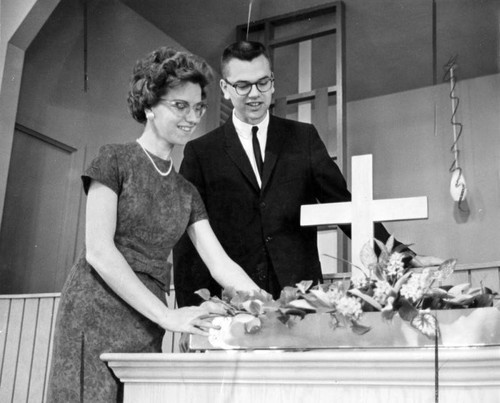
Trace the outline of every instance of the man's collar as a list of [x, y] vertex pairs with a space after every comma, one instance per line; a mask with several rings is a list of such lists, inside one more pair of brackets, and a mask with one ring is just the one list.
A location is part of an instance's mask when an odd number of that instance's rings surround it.
[[237, 132], [240, 133], [251, 133], [251, 129], [253, 126], [257, 126], [259, 128], [259, 132], [267, 132], [267, 128], [269, 124], [270, 116], [269, 109], [266, 113], [265, 117], [259, 124], [255, 125], [249, 124], [239, 119], [236, 115], [234, 110], [233, 108], [232, 120], [233, 118], [233, 123]]

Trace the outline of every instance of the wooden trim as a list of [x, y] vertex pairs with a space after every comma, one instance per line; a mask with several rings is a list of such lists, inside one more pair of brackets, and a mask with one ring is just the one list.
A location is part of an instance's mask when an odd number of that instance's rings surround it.
[[[335, 15], [337, 29], [336, 38], [336, 47], [337, 51], [336, 64], [336, 109], [336, 154], [338, 157], [336, 162], [344, 176], [345, 180], [348, 181], [347, 156], [347, 146], [346, 135], [347, 131], [346, 124], [346, 81], [345, 77], [346, 61], [345, 38], [345, 8], [343, 3], [339, 2], [337, 11]], [[338, 255], [347, 259], [353, 259], [349, 255], [347, 236], [341, 231], [337, 231], [337, 251]], [[337, 265], [337, 271], [342, 272], [349, 270], [345, 262], [338, 260]]]
[[77, 148], [67, 144], [61, 142], [45, 135], [31, 129], [20, 124], [16, 123], [15, 125], [15, 129], [34, 137], [42, 141], [52, 145], [69, 153], [77, 152]]
[[56, 283], [63, 285], [67, 275], [77, 256], [79, 247], [78, 242], [78, 231], [80, 223], [80, 212], [82, 201], [83, 187], [81, 184], [80, 176], [85, 168], [86, 146], [72, 153], [71, 159], [70, 174], [68, 180], [68, 185], [66, 189], [65, 196], [64, 226], [61, 233], [60, 240], [60, 248], [58, 254], [58, 267], [66, 268], [56, 273]]
[[[317, 17], [329, 13], [337, 13], [337, 7], [342, 4], [341, 0], [324, 5], [316, 6], [309, 8], [298, 10], [299, 14], [295, 11], [280, 15], [276, 17], [271, 17], [256, 21], [250, 23], [249, 32], [255, 32], [264, 29], [265, 24], [269, 23], [276, 26], [283, 25], [293, 22], [305, 20], [305, 19]], [[237, 26], [237, 31], [242, 31], [246, 33], [247, 24], [241, 24]]]
[[[481, 263], [467, 264], [458, 264], [453, 271], [458, 272], [465, 272], [469, 271], [471, 272], [480, 270], [491, 269], [497, 268], [500, 273], [500, 261], [496, 261], [492, 262]], [[352, 272], [346, 272], [344, 273], [333, 273], [324, 275], [324, 279], [329, 280], [338, 280], [346, 278], [350, 278]]]
[[[336, 95], [337, 91], [337, 86], [328, 86], [330, 87], [325, 87], [301, 93], [288, 95], [289, 96], [284, 97], [286, 100], [286, 104], [293, 104], [310, 101], [316, 98], [319, 91], [324, 91], [324, 88], [328, 88], [328, 96]], [[272, 106], [275, 104], [273, 103], [270, 105]]]
[[306, 34], [302, 33], [301, 34], [291, 35], [287, 37], [276, 39], [270, 40], [268, 46], [272, 48], [276, 48], [285, 46], [305, 41], [314, 39], [319, 37], [328, 35], [335, 34], [338, 28], [332, 28], [327, 30], [321, 29], [314, 30]]
[[25, 299], [44, 298], [56, 298], [60, 297], [61, 293], [39, 293], [37, 294], [6, 294], [0, 295], [0, 299]]
[[[115, 374], [124, 384], [124, 402], [156, 402], [167, 396], [170, 401], [207, 403], [217, 401], [245, 403], [297, 402], [306, 403], [329, 402], [377, 402], [394, 401], [433, 402], [436, 395], [435, 384], [435, 354], [433, 348], [345, 349], [340, 348], [326, 351], [281, 352], [265, 351], [258, 353], [220, 351], [203, 354], [103, 354], [100, 359], [106, 361]], [[496, 401], [500, 390], [500, 346], [470, 348], [440, 349], [439, 386], [440, 397], [443, 402]]]
[[455, 271], [475, 270], [482, 269], [496, 268], [500, 268], [500, 261], [496, 261], [492, 262], [484, 263], [462, 264], [457, 264]]

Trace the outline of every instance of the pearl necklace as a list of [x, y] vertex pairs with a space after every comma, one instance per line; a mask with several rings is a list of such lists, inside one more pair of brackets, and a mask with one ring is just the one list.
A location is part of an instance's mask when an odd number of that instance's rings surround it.
[[151, 162], [157, 172], [162, 176], [167, 176], [171, 172], [173, 164], [171, 159], [169, 156], [168, 160], [170, 163], [170, 165], [167, 171], [166, 172], [162, 172], [157, 166], [152, 158], [149, 153], [139, 141], [138, 138], [136, 141], [140, 146], [143, 150]]

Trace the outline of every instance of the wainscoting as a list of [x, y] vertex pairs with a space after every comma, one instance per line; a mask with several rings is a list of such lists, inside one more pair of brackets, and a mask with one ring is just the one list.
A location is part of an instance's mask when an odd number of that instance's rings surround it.
[[[45, 402], [51, 355], [53, 334], [56, 318], [60, 293], [45, 294], [0, 295], [0, 402], [5, 403], [12, 402], [19, 403], [23, 402], [36, 403]], [[179, 352], [178, 342], [181, 335], [167, 332], [163, 344], [163, 353]], [[175, 306], [175, 293], [173, 289], [167, 299], [169, 306]]]

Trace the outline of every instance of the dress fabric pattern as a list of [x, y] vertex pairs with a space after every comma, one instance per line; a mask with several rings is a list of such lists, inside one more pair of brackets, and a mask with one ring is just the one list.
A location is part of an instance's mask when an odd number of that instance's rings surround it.
[[[48, 401], [62, 403], [79, 402], [119, 402], [123, 398], [120, 384], [106, 364], [99, 359], [100, 354], [107, 352], [160, 352], [164, 330], [129, 306], [105, 283], [85, 258], [84, 249], [68, 276], [61, 295], [55, 334], [48, 395]], [[169, 290], [171, 265], [167, 260], [171, 250], [188, 226], [207, 217], [204, 205], [198, 192], [193, 186], [174, 170], [167, 176], [160, 176], [137, 143], [103, 146], [82, 177], [85, 192], [88, 192], [91, 180], [99, 181], [114, 191], [118, 196], [115, 244], [139, 278], [156, 296], [166, 303], [165, 294]], [[170, 163], [152, 155], [158, 168], [166, 171]]]

